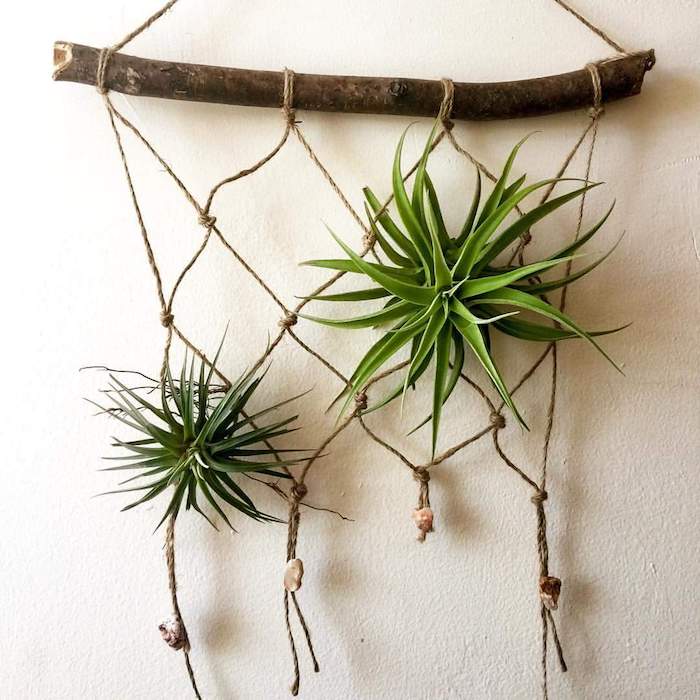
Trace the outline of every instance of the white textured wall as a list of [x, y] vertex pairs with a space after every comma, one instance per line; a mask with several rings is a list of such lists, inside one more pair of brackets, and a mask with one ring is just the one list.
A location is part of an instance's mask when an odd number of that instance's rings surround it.
[[[94, 417], [81, 396], [95, 396], [105, 377], [77, 372], [81, 365], [98, 363], [156, 373], [163, 339], [154, 292], [103, 106], [92, 89], [50, 82], [50, 49], [54, 38], [101, 45], [113, 42], [140, 21], [155, 2], [67, 0], [5, 9], [6, 91], [3, 168], [7, 180], [2, 285], [3, 366], [0, 537], [0, 695], [4, 698], [189, 698], [182, 658], [163, 647], [155, 626], [169, 609], [160, 535], [151, 534], [164, 503], [121, 514], [122, 497], [90, 499], [116, 481], [97, 470], [115, 425]], [[552, 568], [565, 582], [559, 622], [571, 669], [565, 677], [552, 668], [552, 695], [558, 698], [696, 698], [700, 692], [698, 522], [700, 429], [698, 286], [700, 263], [699, 3], [580, 0], [578, 6], [632, 48], [656, 47], [659, 60], [640, 97], [608, 107], [593, 174], [609, 183], [590, 198], [590, 218], [616, 197], [619, 205], [594, 250], [606, 249], [624, 229], [628, 234], [612, 259], [571, 291], [569, 310], [586, 325], [599, 328], [633, 320], [632, 328], [604, 343], [627, 371], [624, 379], [583, 343], [565, 345], [549, 490]], [[418, 492], [407, 471], [354, 427], [343, 435], [309, 478], [309, 499], [355, 519], [349, 523], [322, 512], [304, 511], [299, 550], [308, 568], [302, 598], [323, 671], [314, 676], [302, 648], [302, 697], [320, 699], [536, 698], [539, 644], [534, 511], [524, 484], [497, 461], [485, 441], [437, 468], [431, 486], [437, 530], [423, 547], [416, 544], [410, 514]], [[186, 1], [131, 49], [149, 56], [271, 69], [492, 80], [522, 78], [574, 69], [610, 51], [550, 0], [477, 2], [240, 2]], [[189, 513], [179, 524], [178, 555], [181, 601], [195, 649], [192, 656], [205, 698], [285, 698], [291, 670], [280, 604], [286, 529], [235, 519], [241, 534], [217, 533]], [[355, 242], [359, 232], [297, 143], [290, 143], [270, 167], [223, 193], [215, 208], [222, 228], [286, 301], [310, 288], [323, 272], [296, 268], [299, 260], [335, 252], [321, 219]], [[283, 125], [278, 112], [117, 97], [118, 105], [148, 134], [200, 197], [214, 181], [255, 161], [276, 141]], [[183, 288], [175, 309], [178, 324], [210, 350], [231, 321], [222, 367], [235, 373], [258, 355], [280, 314], [218, 243], [213, 243]], [[404, 119], [302, 114], [304, 132], [357, 206], [364, 183], [386, 192], [393, 149]], [[542, 130], [524, 149], [518, 167], [534, 177], [552, 174], [587, 118], [580, 112], [524, 122], [457, 125], [456, 134], [477, 156], [495, 167], [524, 132]], [[146, 217], [167, 285], [201, 238], [201, 229], [164, 174], [127, 138]], [[266, 399], [316, 387], [302, 407], [303, 443], [314, 444], [331, 423], [320, 410], [337, 386], [316, 362], [285, 340], [263, 389]], [[505, 448], [529, 471], [536, 469], [544, 420], [546, 369], [520, 398], [534, 431], [525, 438], [513, 424], [502, 434]], [[460, 218], [472, 171], [449, 148], [440, 148], [432, 165], [452, 222]], [[299, 334], [350, 370], [372, 333], [346, 333], [300, 324]], [[463, 393], [446, 408], [443, 445], [482, 423], [484, 410]], [[417, 460], [427, 457], [427, 433], [403, 440], [396, 410], [390, 409], [370, 421]], [[570, 234], [576, 217], [573, 206], [538, 232], [548, 248]], [[512, 379], [537, 350], [500, 343], [498, 356]], [[412, 131], [407, 148], [416, 154], [429, 126], [427, 119]], [[281, 502], [261, 490], [260, 504], [280, 512]], [[411, 402], [410, 417], [419, 416], [426, 393]]]

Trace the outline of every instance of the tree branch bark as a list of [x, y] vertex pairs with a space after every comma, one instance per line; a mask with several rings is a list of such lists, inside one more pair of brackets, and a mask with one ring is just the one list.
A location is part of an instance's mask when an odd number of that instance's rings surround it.
[[[284, 76], [282, 72], [252, 70], [153, 60], [115, 53], [109, 63], [105, 83], [108, 89], [130, 95], [235, 105], [279, 108], [282, 104]], [[424, 117], [437, 115], [443, 98], [443, 87], [440, 81], [402, 78], [317, 75], [295, 73], [294, 90], [294, 107], [301, 110]], [[454, 83], [455, 91], [452, 118], [458, 120], [493, 120], [535, 116], [583, 108], [593, 103], [593, 88], [590, 73], [584, 69], [558, 75], [517, 81], [490, 83]], [[645, 74], [655, 64], [654, 50], [616, 57], [598, 64], [601, 80], [603, 101], [607, 102], [635, 95], [640, 92]], [[54, 80], [95, 85], [100, 50], [87, 46], [57, 41], [54, 47]]]

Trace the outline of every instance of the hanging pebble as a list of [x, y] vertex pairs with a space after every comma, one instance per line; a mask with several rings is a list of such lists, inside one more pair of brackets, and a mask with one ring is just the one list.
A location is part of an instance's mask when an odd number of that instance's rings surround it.
[[418, 541], [424, 541], [427, 534], [433, 531], [433, 513], [431, 507], [425, 507], [414, 510], [412, 516], [417, 528], [418, 528], [419, 532], [417, 536]]
[[168, 618], [159, 625], [159, 630], [164, 641], [174, 650], [180, 650], [184, 648], [188, 645], [187, 637], [185, 629], [179, 617], [174, 616]]
[[302, 560], [295, 558], [287, 562], [284, 575], [284, 588], [290, 592], [295, 592], [301, 588], [304, 569]]
[[556, 610], [558, 606], [558, 602], [561, 590], [561, 580], [552, 576], [542, 576], [539, 582], [540, 597], [545, 607], [550, 610]]

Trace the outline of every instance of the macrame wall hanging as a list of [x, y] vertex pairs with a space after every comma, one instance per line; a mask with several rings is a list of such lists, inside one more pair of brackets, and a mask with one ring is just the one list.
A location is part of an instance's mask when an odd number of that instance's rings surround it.
[[[178, 2], [172, 0], [117, 44], [103, 50], [59, 41], [54, 48], [54, 79], [95, 85], [103, 100], [116, 142], [158, 298], [165, 337], [161, 374], [141, 387], [129, 387], [115, 376], [107, 394], [114, 404], [104, 409], [130, 428], [138, 439], [114, 440], [128, 454], [116, 469], [137, 469], [136, 485], [123, 490], [146, 492], [131, 507], [168, 492], [164, 516], [167, 571], [172, 600], [172, 616], [159, 626], [166, 643], [183, 653], [194, 695], [202, 698], [190, 660], [190, 642], [178, 601], [175, 571], [175, 524], [182, 505], [207, 517], [198, 495], [229, 525], [225, 505], [258, 520], [275, 520], [257, 509], [240, 484], [243, 477], [263, 480], [288, 502], [286, 564], [283, 580], [283, 611], [293, 662], [292, 695], [299, 693], [300, 669], [290, 610], [296, 614], [315, 672], [319, 666], [298, 595], [305, 567], [297, 556], [300, 512], [314, 467], [339, 434], [355, 424], [410, 470], [419, 488], [414, 516], [419, 542], [434, 528], [429, 489], [431, 469], [482, 438], [490, 438], [497, 458], [520, 478], [535, 508], [541, 654], [542, 694], [547, 697], [548, 647], [552, 641], [561, 670], [567, 670], [555, 620], [562, 581], [550, 571], [547, 538], [547, 471], [557, 392], [557, 340], [581, 336], [603, 352], [594, 336], [580, 328], [565, 312], [568, 285], [594, 268], [602, 259], [573, 272], [574, 253], [599, 230], [610, 212], [584, 233], [584, 208], [596, 138], [605, 103], [640, 93], [644, 75], [654, 65], [654, 51], [628, 52], [561, 0], [553, 0], [609, 44], [616, 55], [571, 73], [516, 82], [481, 84], [409, 79], [330, 76], [247, 70], [141, 59], [120, 52]], [[215, 202], [228, 185], [255, 172], [272, 160], [294, 136], [360, 228], [363, 245], [358, 253], [338, 239], [347, 258], [310, 262], [335, 273], [291, 309], [256, 271], [254, 261], [244, 259], [217, 224]], [[212, 186], [206, 201], [198, 201], [166, 160], [114, 104], [110, 90], [130, 95], [283, 109], [283, 130], [278, 144], [258, 162]], [[250, 371], [231, 381], [217, 368], [217, 355], [210, 358], [175, 321], [174, 304], [179, 287], [212, 239], [216, 238], [250, 277], [280, 308], [279, 329]], [[423, 156], [409, 170], [402, 170], [400, 143], [392, 175], [392, 195], [382, 202], [367, 188], [367, 222], [356, 212], [309, 142], [296, 118], [296, 109], [436, 117]], [[291, 430], [292, 419], [269, 419], [267, 414], [291, 401], [283, 396], [276, 405], [251, 414], [246, 408], [262, 378], [258, 372], [287, 336], [336, 376], [344, 403], [337, 426], [308, 454], [285, 449], [278, 440]], [[498, 177], [472, 155], [453, 134], [453, 121], [517, 118], [586, 108], [585, 124], [554, 178], [527, 186], [522, 178], [508, 181], [519, 143]], [[203, 233], [196, 250], [166, 293], [121, 138], [124, 128], [134, 135], [176, 184], [193, 209]], [[425, 423], [432, 423], [431, 457], [423, 463], [415, 463], [368, 424], [368, 412], [403, 395], [431, 365], [435, 367], [433, 398]], [[540, 466], [535, 474], [517, 465], [506, 453], [501, 438], [508, 416], [522, 422], [513, 397], [547, 359], [552, 364]], [[477, 168], [477, 190], [462, 230], [451, 236], [444, 227], [437, 194], [426, 169], [429, 155], [443, 140]], [[298, 337], [294, 329], [300, 318], [333, 326], [363, 328], [389, 324], [349, 378], [327, 358]], [[483, 399], [487, 417], [482, 428], [443, 452], [435, 452], [442, 406], [456, 388], [463, 385]], [[578, 200], [578, 217], [572, 242], [543, 261], [529, 263], [524, 260], [533, 225], [570, 200]], [[544, 348], [533, 365], [508, 389], [490, 355], [491, 334], [497, 330], [522, 340], [542, 342]], [[301, 313], [310, 302], [329, 300], [354, 304], [380, 299], [381, 309], [339, 322]], [[586, 148], [584, 176], [569, 193], [550, 198], [578, 150]], [[372, 287], [339, 294], [328, 290], [347, 273], [368, 277]], [[192, 358], [174, 378], [168, 354], [175, 336]], [[500, 397], [497, 402], [471, 377], [471, 360], [476, 359]], [[376, 384], [396, 374], [401, 382], [387, 395], [369, 401]], [[539, 205], [525, 213], [519, 208], [524, 196], [538, 191]], [[547, 319], [552, 325], [522, 320], [514, 313], [527, 310]], [[404, 346], [410, 347], [410, 358], [387, 368], [386, 363]], [[551, 281], [543, 281], [540, 274], [561, 263], [566, 272]], [[495, 183], [489, 197], [480, 198], [481, 175]], [[512, 211], [518, 215], [509, 226], [502, 223]], [[413, 193], [409, 197], [404, 184], [413, 178]], [[557, 303], [548, 296], [561, 289]], [[390, 209], [396, 206], [399, 224]]]

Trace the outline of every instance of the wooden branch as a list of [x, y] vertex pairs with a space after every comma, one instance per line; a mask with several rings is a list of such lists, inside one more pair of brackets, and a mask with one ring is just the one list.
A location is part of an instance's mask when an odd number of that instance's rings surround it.
[[[117, 53], [113, 55], [108, 67], [105, 83], [109, 89], [130, 95], [236, 105], [280, 108], [285, 77], [282, 72], [251, 70], [152, 60]], [[399, 78], [316, 75], [295, 73], [294, 90], [294, 107], [301, 110], [333, 112], [427, 116], [436, 116], [444, 96], [441, 81]], [[542, 115], [587, 107], [593, 103], [593, 90], [591, 76], [587, 69], [527, 80], [492, 83], [454, 83], [455, 91], [452, 118], [463, 120], [495, 120]], [[649, 50], [631, 55], [617, 57], [599, 64], [603, 101], [607, 102], [639, 94], [645, 74], [655, 63], [654, 50]], [[54, 80], [95, 85], [99, 54], [99, 49], [82, 45], [59, 42], [54, 47]]]

